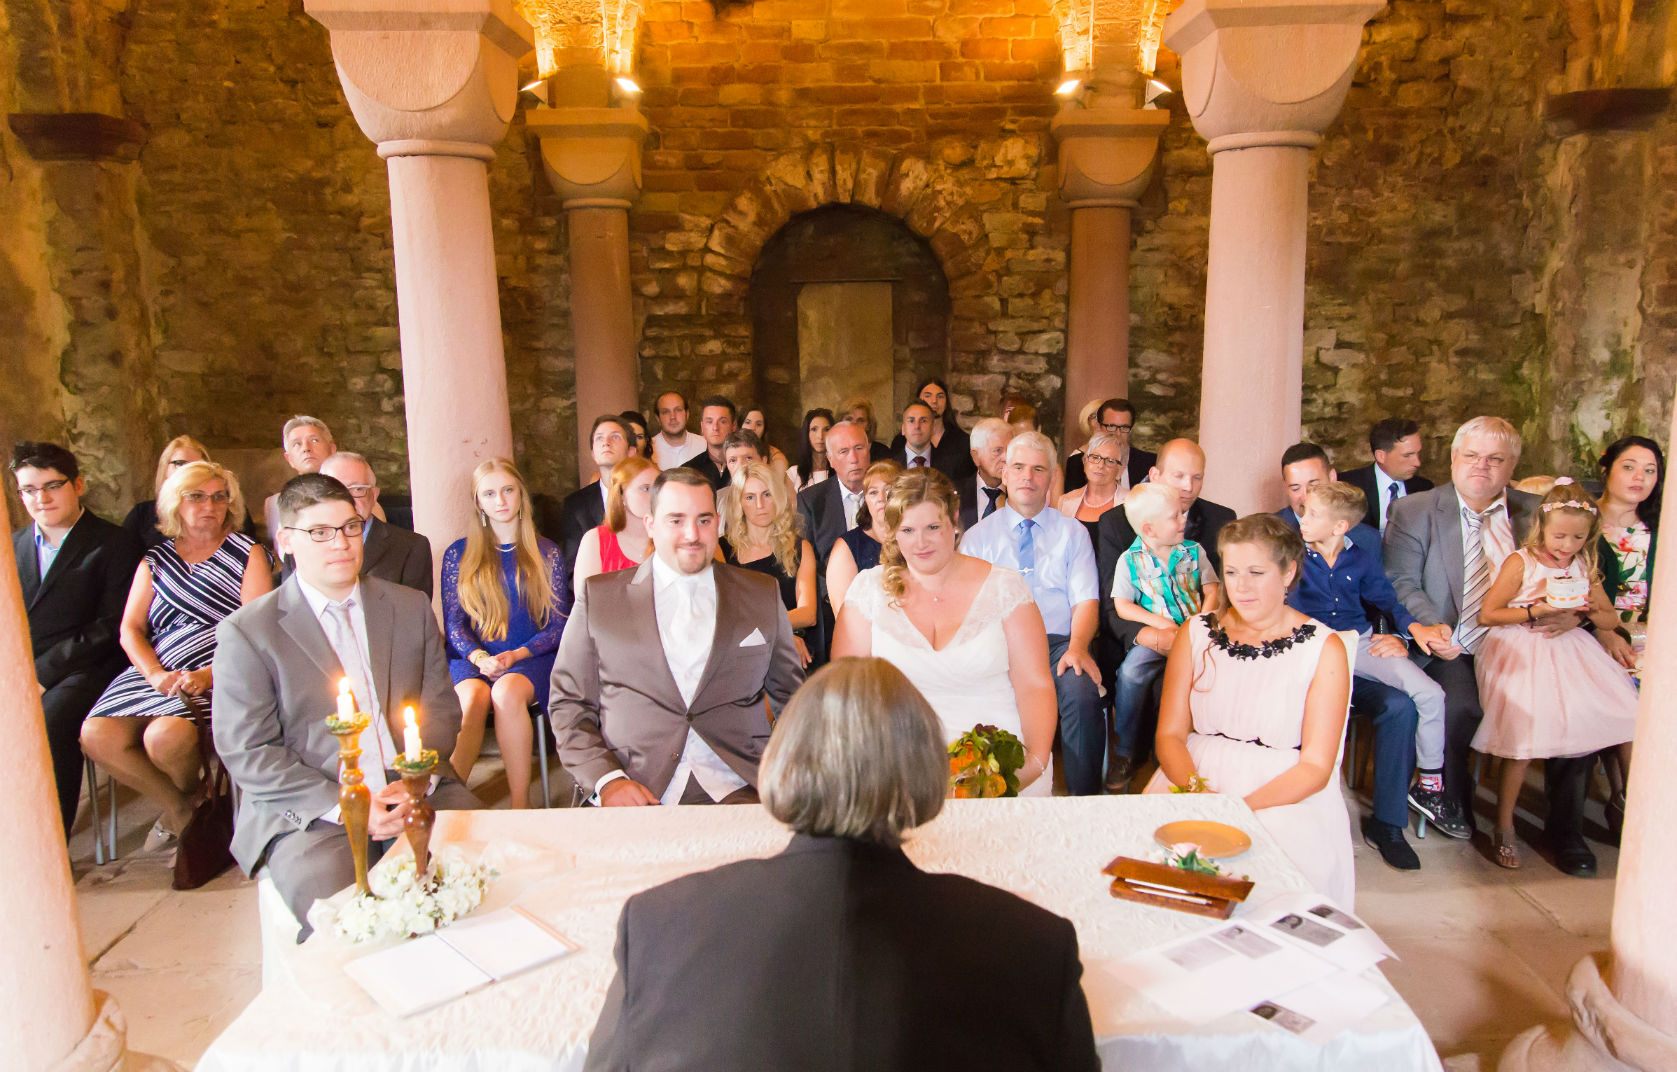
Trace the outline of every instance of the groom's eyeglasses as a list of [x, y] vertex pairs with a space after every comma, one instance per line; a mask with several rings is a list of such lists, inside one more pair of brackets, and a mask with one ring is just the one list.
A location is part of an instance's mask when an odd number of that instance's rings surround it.
[[362, 535], [365, 525], [363, 519], [355, 518], [338, 527], [321, 525], [304, 528], [293, 526], [283, 526], [286, 530], [306, 532], [311, 542], [324, 543], [331, 542], [337, 534], [341, 533], [348, 539], [358, 538]]

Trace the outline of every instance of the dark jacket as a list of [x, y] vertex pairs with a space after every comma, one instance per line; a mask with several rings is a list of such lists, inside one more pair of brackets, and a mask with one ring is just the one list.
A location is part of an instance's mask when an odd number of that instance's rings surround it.
[[616, 947], [617, 970], [590, 1043], [586, 1070], [649, 1068], [741, 1072], [923, 1072], [940, 1069], [1075, 1072], [1099, 1069], [1073, 925], [1015, 896], [962, 876], [921, 872], [898, 850], [848, 839], [798, 836], [775, 858], [737, 862], [653, 888], [628, 900], [620, 917]]
[[[1339, 477], [1342, 482], [1351, 484], [1363, 492], [1368, 505], [1363, 523], [1376, 530], [1380, 529], [1378, 496], [1373, 464], [1339, 473]], [[1402, 482], [1406, 496], [1433, 489], [1434, 483], [1418, 475]]]
[[110, 679], [128, 663], [118, 641], [119, 624], [141, 555], [138, 542], [121, 528], [86, 510], [68, 533], [45, 578], [40, 576], [33, 523], [13, 534], [14, 554], [29, 626], [36, 675], [43, 688], [51, 688], [72, 673], [89, 670]]
[[[1103, 512], [1098, 523], [1097, 562], [1102, 626], [1111, 637], [1117, 640], [1125, 652], [1131, 646], [1142, 625], [1118, 617], [1111, 598], [1112, 582], [1119, 558], [1135, 541], [1136, 535], [1122, 506]], [[1201, 545], [1216, 572], [1220, 575], [1220, 558], [1216, 546], [1218, 534], [1223, 526], [1234, 521], [1237, 515], [1230, 509], [1202, 498], [1196, 500], [1187, 512], [1185, 538]]]
[[559, 541], [568, 571], [574, 578], [576, 561], [581, 543], [586, 533], [602, 524], [605, 518], [605, 507], [599, 482], [595, 481], [584, 485], [564, 498], [561, 508], [560, 537]]
[[[369, 521], [365, 530], [360, 576], [376, 578], [413, 589], [431, 597], [434, 593], [432, 548], [426, 538], [410, 530], [375, 518]], [[290, 579], [295, 570], [295, 563], [289, 555], [281, 559], [280, 584]]]
[[[937, 469], [953, 482], [962, 482], [976, 473], [976, 466], [971, 457], [970, 436], [960, 428], [947, 426], [940, 442], [932, 448], [930, 467]], [[889, 459], [907, 467], [906, 438], [899, 433], [892, 442]]]
[[729, 485], [730, 477], [725, 467], [719, 467], [712, 458], [707, 448], [683, 462], [683, 467], [691, 469], [703, 475], [710, 483], [714, 491], [720, 491]]

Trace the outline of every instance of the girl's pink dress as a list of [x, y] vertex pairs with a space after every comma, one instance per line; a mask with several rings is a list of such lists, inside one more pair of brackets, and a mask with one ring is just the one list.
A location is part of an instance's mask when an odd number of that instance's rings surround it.
[[[1633, 739], [1639, 694], [1627, 670], [1617, 664], [1590, 632], [1578, 627], [1551, 638], [1522, 624], [1492, 627], [1485, 636], [1474, 659], [1484, 717], [1471, 744], [1475, 751], [1506, 758], [1527, 759], [1583, 755]], [[1565, 570], [1543, 565], [1530, 550], [1519, 549], [1524, 571], [1522, 586], [1510, 606], [1521, 607], [1543, 603], [1550, 577], [1576, 580], [1583, 574], [1577, 559]]]

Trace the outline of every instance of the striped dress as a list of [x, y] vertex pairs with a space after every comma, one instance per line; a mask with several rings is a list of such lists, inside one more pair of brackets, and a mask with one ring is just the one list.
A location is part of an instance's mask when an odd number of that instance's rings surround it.
[[[215, 649], [215, 631], [219, 622], [241, 606], [240, 590], [254, 540], [239, 531], [229, 534], [211, 557], [197, 564], [187, 564], [176, 551], [173, 539], [147, 551], [144, 560], [150, 569], [154, 593], [148, 616], [149, 639], [161, 665], [168, 670], [197, 670], [210, 666]], [[209, 717], [210, 693], [192, 699], [190, 707], [186, 698], [158, 693], [132, 665], [114, 679], [87, 717]]]

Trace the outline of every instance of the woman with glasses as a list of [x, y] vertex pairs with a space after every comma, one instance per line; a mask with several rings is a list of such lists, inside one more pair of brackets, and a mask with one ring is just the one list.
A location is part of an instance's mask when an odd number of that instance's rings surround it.
[[191, 817], [202, 779], [197, 725], [210, 717], [211, 668], [217, 624], [234, 611], [272, 589], [272, 568], [265, 551], [249, 536], [236, 530], [236, 519], [245, 516], [244, 499], [233, 473], [209, 461], [190, 461], [163, 482], [157, 501], [158, 529], [166, 540], [147, 552], [136, 573], [121, 621], [119, 639], [132, 664], [114, 679], [90, 713], [81, 730], [82, 751], [120, 782], [159, 804], [164, 811], [145, 842], [148, 852], [169, 845]]
[[476, 523], [445, 551], [442, 572], [444, 622], [450, 649], [450, 671], [462, 709], [462, 721], [450, 762], [463, 784], [467, 783], [480, 751], [491, 708], [508, 784], [511, 808], [528, 808], [533, 736], [529, 708], [533, 703], [546, 711], [554, 659], [572, 603], [571, 582], [558, 544], [536, 535], [525, 481], [510, 459], [492, 458], [475, 467], [472, 479]]
[[[183, 467], [195, 461], [211, 461], [210, 454], [204, 446], [190, 436], [183, 435], [173, 438], [163, 449], [158, 460], [153, 491], [159, 492], [166, 481]], [[143, 550], [149, 550], [162, 544], [168, 539], [158, 528], [157, 499], [137, 502], [122, 523], [122, 527], [140, 541]], [[246, 511], [241, 516], [241, 531], [255, 539], [256, 534], [254, 524]]]
[[1098, 521], [1106, 511], [1122, 503], [1125, 496], [1120, 484], [1122, 466], [1119, 460], [1122, 443], [1118, 435], [1102, 430], [1091, 436], [1082, 454], [1085, 484], [1058, 499], [1058, 508], [1063, 515], [1077, 519], [1085, 525], [1094, 544], [1098, 546]]

